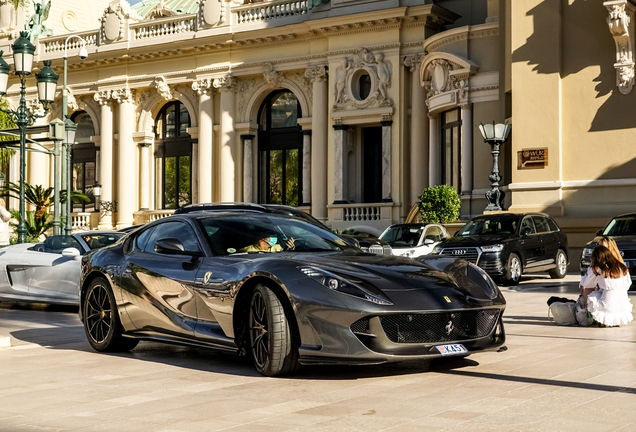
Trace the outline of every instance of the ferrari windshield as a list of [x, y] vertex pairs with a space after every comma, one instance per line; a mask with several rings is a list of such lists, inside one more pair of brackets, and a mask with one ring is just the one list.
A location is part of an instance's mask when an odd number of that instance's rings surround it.
[[245, 253], [276, 252], [288, 251], [307, 252], [357, 250], [335, 234], [297, 218], [274, 215], [252, 214], [237, 214], [236, 213], [202, 217], [198, 220], [207, 236], [215, 255], [229, 255]]
[[394, 225], [388, 228], [379, 238], [393, 247], [416, 247], [418, 244], [425, 226]]
[[636, 235], [636, 216], [629, 216], [627, 217], [618, 217], [613, 219], [603, 231], [603, 235], [608, 236], [617, 236]]
[[469, 222], [462, 228], [458, 231], [457, 236], [493, 235], [511, 235], [516, 233], [519, 221], [519, 217], [513, 216], [494, 216], [492, 217], [482, 217], [474, 219]]

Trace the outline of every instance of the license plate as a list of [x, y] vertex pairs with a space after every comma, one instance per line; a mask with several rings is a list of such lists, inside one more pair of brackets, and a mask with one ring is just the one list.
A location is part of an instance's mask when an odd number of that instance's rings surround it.
[[449, 345], [442, 345], [436, 346], [436, 347], [440, 353], [444, 356], [449, 355], [466, 354], [469, 352], [468, 351], [463, 345], [459, 344], [453, 344]]
[[630, 268], [630, 263], [629, 261], [625, 261], [625, 266], [628, 268]]

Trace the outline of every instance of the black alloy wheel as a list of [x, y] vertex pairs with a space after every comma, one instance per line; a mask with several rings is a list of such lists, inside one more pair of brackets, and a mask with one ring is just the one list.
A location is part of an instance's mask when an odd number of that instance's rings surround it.
[[556, 255], [555, 260], [556, 267], [548, 272], [550, 277], [554, 279], [562, 279], [566, 276], [567, 270], [567, 258], [564, 251], [561, 249], [559, 249]]
[[293, 329], [293, 323], [289, 322], [283, 306], [278, 298], [271, 289], [259, 283], [255, 288], [251, 298], [248, 318], [250, 350], [254, 364], [258, 372], [266, 376], [276, 376], [294, 372], [298, 367], [298, 344]]
[[522, 274], [522, 265], [521, 261], [519, 257], [516, 253], [511, 253], [508, 258], [508, 262], [505, 268], [505, 274], [503, 278], [503, 284], [513, 286], [518, 285]]
[[91, 346], [97, 351], [103, 352], [107, 351], [112, 352], [128, 351], [132, 349], [137, 345], [139, 341], [134, 339], [126, 338], [122, 336], [123, 330], [118, 316], [116, 304], [112, 290], [104, 278], [98, 278], [92, 281], [84, 297], [82, 306], [84, 326], [86, 335]]

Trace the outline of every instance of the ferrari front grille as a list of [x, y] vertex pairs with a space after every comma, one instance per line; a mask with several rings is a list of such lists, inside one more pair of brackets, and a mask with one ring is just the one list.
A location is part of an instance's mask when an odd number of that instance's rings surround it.
[[381, 316], [380, 321], [383, 329], [389, 340], [395, 343], [433, 343], [475, 339], [487, 336], [491, 333], [500, 315], [500, 311], [496, 309], [483, 310], [455, 311], [423, 314], [408, 314]]
[[366, 334], [371, 334], [370, 330], [369, 329], [369, 320], [367, 319], [360, 319], [351, 325], [350, 328], [353, 333]]

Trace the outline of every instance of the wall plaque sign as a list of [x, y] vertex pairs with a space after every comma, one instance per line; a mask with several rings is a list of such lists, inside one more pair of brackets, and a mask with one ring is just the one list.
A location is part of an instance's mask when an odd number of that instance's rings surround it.
[[526, 149], [517, 152], [518, 154], [518, 169], [542, 169], [548, 166], [548, 148], [539, 148], [537, 149]]

